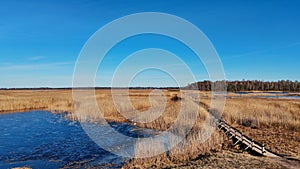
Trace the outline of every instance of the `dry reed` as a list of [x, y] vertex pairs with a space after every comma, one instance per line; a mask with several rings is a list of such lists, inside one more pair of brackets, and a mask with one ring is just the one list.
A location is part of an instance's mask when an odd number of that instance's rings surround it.
[[[74, 120], [87, 121], [97, 121], [100, 117], [98, 111], [100, 110], [103, 118], [110, 121], [123, 122], [128, 122], [136, 120], [143, 116], [143, 112], [147, 117], [152, 118], [151, 115], [156, 116], [155, 112], [160, 109], [161, 102], [166, 101], [165, 109], [159, 117], [154, 120], [150, 120], [146, 123], [136, 123], [139, 127], [151, 128], [159, 130], [167, 130], [175, 123], [181, 108], [186, 116], [185, 123], [189, 122], [189, 114], [194, 104], [184, 97], [175, 92], [177, 99], [182, 97], [175, 102], [170, 99], [175, 97], [174, 92], [165, 90], [161, 93], [153, 94], [153, 100], [149, 99], [149, 95], [151, 95], [151, 90], [129, 90], [129, 93], [123, 90], [116, 91], [120, 99], [129, 97], [131, 105], [125, 103], [121, 101], [114, 103], [110, 90], [95, 90], [95, 97], [99, 107], [89, 106], [90, 101], [94, 97], [86, 97], [84, 103], [77, 101], [73, 101], [71, 90], [50, 90], [46, 91], [28, 90], [0, 90], [0, 112], [4, 113], [9, 112], [17, 112], [25, 110], [48, 110], [54, 112], [69, 112], [68, 117]], [[236, 94], [229, 94], [230, 97], [227, 99], [223, 115], [224, 119], [234, 126], [244, 126], [264, 130], [264, 128], [277, 128], [295, 131], [299, 131], [300, 127], [300, 100], [274, 99], [267, 99], [236, 97]], [[153, 162], [157, 165], [169, 164], [196, 158], [202, 155], [209, 154], [215, 150], [220, 150], [223, 139], [219, 132], [214, 132], [208, 140], [203, 143], [199, 142], [203, 136], [202, 130], [207, 126], [203, 126], [204, 121], [211, 117], [203, 107], [193, 111], [199, 112], [196, 122], [191, 131], [187, 135], [185, 140], [169, 151], [153, 157], [144, 159], [135, 159], [126, 165], [126, 167], [141, 166], [151, 165]], [[211, 94], [208, 92], [200, 92], [200, 98], [202, 103], [209, 106], [211, 102]], [[180, 130], [188, 124], [180, 123], [176, 131], [179, 136], [186, 132]], [[161, 95], [165, 95], [167, 99], [163, 100]], [[75, 114], [75, 108], [80, 111]]]

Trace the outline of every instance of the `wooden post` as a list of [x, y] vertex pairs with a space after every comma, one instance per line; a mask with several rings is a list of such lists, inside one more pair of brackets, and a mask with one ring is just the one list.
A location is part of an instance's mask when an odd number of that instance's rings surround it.
[[228, 129], [231, 135], [230, 138], [230, 140], [233, 136], [235, 139], [236, 134], [234, 129], [232, 133], [230, 130], [230, 128]]

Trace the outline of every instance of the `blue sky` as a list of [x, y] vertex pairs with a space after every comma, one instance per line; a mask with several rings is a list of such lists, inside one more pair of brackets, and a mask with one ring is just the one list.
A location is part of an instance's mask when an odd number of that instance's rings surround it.
[[[100, 28], [111, 21], [126, 15], [141, 12], [162, 12], [172, 14], [185, 19], [194, 24], [206, 34], [215, 47], [223, 64], [226, 77], [229, 80], [253, 79], [262, 80], [279, 80], [283, 79], [300, 80], [300, 1], [280, 1], [272, 0], [260, 1], [256, 0], [246, 1], [231, 0], [227, 1], [190, 1], [176, 0], [170, 1], [148, 0], [119, 0], [93, 1], [89, 0], [77, 1], [23, 1], [5, 0], [0, 2], [0, 87], [67, 87], [72, 85], [72, 78], [75, 63], [81, 49], [90, 36]], [[191, 69], [197, 80], [209, 79], [204, 67], [201, 63], [196, 62], [196, 56], [182, 44], [172, 39], [154, 35], [145, 35], [130, 38], [115, 46], [100, 65], [96, 79], [96, 86], [110, 86], [110, 79], [117, 65], [128, 55], [138, 50], [146, 48], [159, 48], [167, 50], [179, 56]], [[174, 80], [165, 73], [154, 70], [150, 70], [140, 74], [131, 82], [131, 86], [170, 86], [175, 85]], [[182, 83], [190, 83], [185, 78]]]

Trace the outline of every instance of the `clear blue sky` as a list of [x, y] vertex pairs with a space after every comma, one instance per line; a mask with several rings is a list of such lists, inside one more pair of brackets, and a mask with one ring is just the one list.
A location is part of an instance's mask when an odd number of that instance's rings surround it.
[[[199, 27], [208, 37], [214, 45], [223, 64], [227, 80], [255, 79], [260, 80], [279, 80], [283, 79], [300, 80], [300, 1], [279, 1], [273, 0], [231, 1], [199, 1], [175, 0], [171, 1], [151, 0], [108, 0], [104, 1], [80, 0], [24, 1], [5, 0], [0, 2], [0, 87], [67, 87], [72, 85], [72, 79], [75, 62], [81, 49], [90, 36], [101, 27], [113, 20], [126, 15], [141, 12], [160, 12], [169, 13], [184, 18]], [[109, 79], [115, 66], [127, 55], [137, 50], [145, 48], [160, 48], [171, 51], [179, 56], [188, 64], [198, 80], [208, 79], [204, 66], [193, 64], [192, 53], [181, 44], [174, 40], [153, 35], [144, 35], [130, 38], [117, 45], [100, 67], [96, 80], [96, 85], [109, 86]], [[166, 86], [174, 84], [166, 74], [153, 70], [138, 75], [132, 82], [132, 86]]]

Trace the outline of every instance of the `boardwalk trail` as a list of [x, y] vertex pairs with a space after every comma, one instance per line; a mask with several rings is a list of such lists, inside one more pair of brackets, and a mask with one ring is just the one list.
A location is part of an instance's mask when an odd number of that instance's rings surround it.
[[238, 130], [232, 127], [223, 120], [219, 120], [217, 123], [217, 127], [226, 135], [231, 139], [233, 140], [234, 144], [235, 145], [239, 145], [239, 146], [242, 150], [247, 151], [252, 154], [257, 155], [261, 155], [269, 157], [284, 157], [282, 156], [267, 149], [266, 149], [264, 144], [259, 143], [248, 137], [244, 135]]
[[216, 110], [212, 110], [209, 106], [202, 102], [194, 102], [198, 104], [209, 112], [215, 119], [217, 128], [220, 130], [233, 141], [234, 145], [239, 145], [240, 148], [245, 151], [249, 152], [250, 154], [271, 157], [283, 157], [283, 156], [272, 151], [264, 147], [266, 146], [244, 135], [237, 129], [229, 125], [226, 121], [221, 119], [220, 114]]
[[282, 155], [276, 153], [264, 147], [266, 146], [244, 135], [237, 129], [229, 125], [226, 121], [221, 118], [221, 114], [216, 110], [212, 109], [206, 104], [202, 102], [197, 101], [193, 101], [198, 104], [209, 112], [209, 114], [215, 118], [216, 127], [223, 132], [226, 136], [232, 140], [234, 145], [239, 145], [239, 148], [250, 153], [250, 154], [260, 156], [270, 157], [271, 160], [274, 160], [274, 162], [278, 162], [284, 166], [288, 168], [295, 169], [299, 169], [300, 167], [300, 160], [292, 158], [288, 158]]

